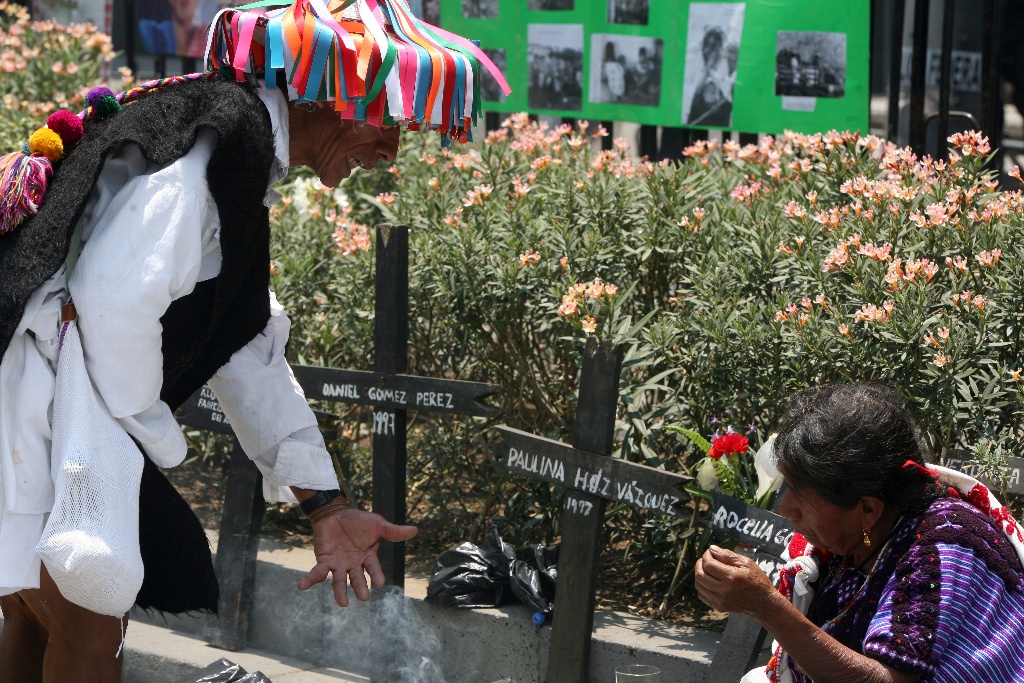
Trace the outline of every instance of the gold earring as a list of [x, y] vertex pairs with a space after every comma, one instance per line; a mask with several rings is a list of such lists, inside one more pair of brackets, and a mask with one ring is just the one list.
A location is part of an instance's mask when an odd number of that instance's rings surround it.
[[863, 543], [865, 547], [871, 547], [871, 541], [868, 530], [863, 530]]

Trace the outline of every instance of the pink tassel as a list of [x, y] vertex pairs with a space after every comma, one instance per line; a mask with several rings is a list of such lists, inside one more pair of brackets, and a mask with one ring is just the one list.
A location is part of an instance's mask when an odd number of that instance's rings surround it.
[[0, 157], [0, 235], [14, 230], [23, 221], [36, 213], [44, 198], [53, 172], [51, 164], [45, 157], [37, 155], [26, 155], [20, 151]]

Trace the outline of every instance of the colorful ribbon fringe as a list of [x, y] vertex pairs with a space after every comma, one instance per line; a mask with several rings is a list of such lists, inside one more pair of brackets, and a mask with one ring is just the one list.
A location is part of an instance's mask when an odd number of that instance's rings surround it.
[[[464, 140], [481, 111], [480, 80], [483, 66], [507, 95], [511, 91], [501, 72], [474, 43], [417, 19], [405, 0], [333, 0], [298, 0], [285, 8], [282, 1], [267, 0], [238, 8], [218, 11], [208, 33], [206, 64], [213, 69], [230, 68], [240, 81], [263, 75], [267, 88], [276, 88], [276, 71], [284, 71], [292, 99], [298, 102], [331, 102], [342, 119], [362, 120], [377, 126], [407, 125], [431, 127], [448, 136]], [[358, 10], [358, 22], [335, 17], [350, 6]]]
[[14, 230], [23, 220], [36, 213], [45, 195], [52, 172], [52, 168], [48, 159], [41, 155], [27, 155], [19, 151], [0, 157], [0, 224], [0, 235]]

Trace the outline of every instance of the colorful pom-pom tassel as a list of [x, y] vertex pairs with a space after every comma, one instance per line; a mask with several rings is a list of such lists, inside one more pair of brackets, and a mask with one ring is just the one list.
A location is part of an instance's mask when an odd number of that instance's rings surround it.
[[96, 106], [102, 98], [110, 96], [111, 97], [115, 95], [108, 87], [101, 86], [90, 89], [86, 96], [87, 101], [90, 106]]
[[97, 117], [101, 119], [105, 118], [120, 111], [121, 107], [117, 100], [114, 96], [108, 96], [100, 99], [94, 107], [94, 110]]
[[44, 156], [30, 155], [14, 152], [0, 158], [0, 235], [12, 231], [23, 221], [36, 213], [44, 198], [52, 172], [50, 161]]
[[101, 119], [105, 118], [119, 111], [121, 106], [116, 97], [108, 87], [100, 86], [90, 90], [87, 95], [87, 100], [89, 104], [93, 109], [95, 117]]
[[56, 163], [63, 157], [63, 143], [60, 136], [55, 132], [45, 127], [36, 130], [29, 138], [29, 148], [31, 153], [35, 155], [41, 155], [47, 158], [51, 164]]
[[84, 135], [84, 130], [82, 121], [80, 117], [74, 113], [68, 110], [58, 110], [51, 114], [47, 119], [46, 123], [47, 127], [57, 133], [63, 142], [64, 147], [67, 149], [74, 147]]

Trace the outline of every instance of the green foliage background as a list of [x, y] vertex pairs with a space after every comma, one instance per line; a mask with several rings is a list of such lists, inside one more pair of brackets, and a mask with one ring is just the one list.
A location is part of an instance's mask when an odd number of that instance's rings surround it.
[[[598, 278], [622, 288], [613, 305], [601, 309], [596, 334], [626, 346], [614, 456], [687, 474], [701, 456], [671, 425], [709, 433], [716, 423], [766, 436], [790, 393], [813, 384], [864, 379], [884, 381], [896, 389], [920, 418], [931, 454], [956, 446], [1018, 454], [1022, 412], [1020, 375], [1022, 276], [1019, 193], [1000, 193], [982, 171], [984, 146], [960, 140], [951, 165], [919, 159], [880, 140], [845, 134], [767, 138], [757, 147], [695, 145], [684, 163], [658, 164], [634, 161], [622, 140], [609, 152], [595, 152], [590, 130], [540, 128], [518, 115], [480, 146], [444, 151], [435, 135], [407, 134], [395, 166], [357, 174], [335, 193], [304, 179], [285, 189], [294, 199], [276, 218], [275, 289], [294, 315], [291, 353], [294, 361], [368, 369], [372, 335], [372, 250], [340, 256], [322, 217], [333, 215], [343, 245], [379, 222], [410, 225], [410, 373], [498, 383], [502, 423], [563, 440], [570, 434], [584, 333], [557, 309], [571, 286]], [[414, 416], [410, 478], [416, 514], [438, 543], [480, 539], [488, 521], [498, 521], [515, 544], [556, 540], [562, 491], [503, 474], [494, 467], [490, 421]], [[649, 574], [670, 577], [689, 524], [615, 508], [608, 513], [609, 543]], [[829, 271], [824, 266], [841, 251], [847, 263]], [[366, 467], [363, 453], [349, 460], [353, 472]], [[360, 436], [354, 417], [348, 430], [357, 445]]]

